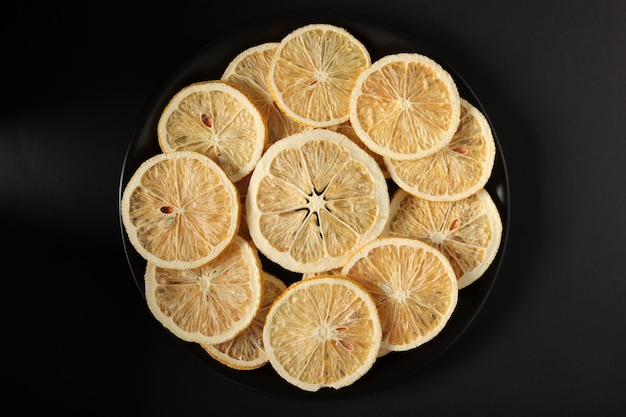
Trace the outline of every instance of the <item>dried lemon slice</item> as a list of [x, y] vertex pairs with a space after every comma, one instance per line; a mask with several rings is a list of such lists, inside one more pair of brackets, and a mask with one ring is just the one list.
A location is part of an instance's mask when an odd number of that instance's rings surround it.
[[377, 153], [386, 157], [398, 159], [416, 159], [438, 151], [450, 142], [458, 126], [460, 114], [460, 98], [455, 82], [449, 73], [431, 58], [417, 53], [399, 53], [385, 56], [375, 62], [360, 74], [351, 95], [350, 110], [350, 120], [355, 131], [365, 145]]
[[197, 268], [182, 270], [162, 268], [148, 262], [145, 274], [145, 288], [146, 298], [150, 311], [161, 324], [182, 340], [203, 344], [211, 344], [222, 343], [235, 337], [250, 325], [260, 308], [262, 297], [262, 267], [256, 249], [238, 235], [232, 243], [215, 259]]
[[380, 235], [388, 216], [389, 198], [387, 185], [384, 175], [375, 160], [345, 135], [324, 129], [316, 129], [298, 133], [279, 140], [267, 149], [251, 176], [246, 199], [246, 214], [249, 233], [258, 249], [271, 260], [290, 271], [314, 273], [331, 270], [342, 265], [356, 248]]
[[458, 293], [456, 277], [447, 259], [436, 249], [416, 239], [393, 237], [383, 237], [365, 245], [355, 253], [342, 270], [343, 275], [363, 286], [375, 299], [382, 327], [381, 357], [387, 351], [405, 351], [424, 344], [438, 335], [447, 323], [457, 305]]
[[357, 38], [343, 28], [328, 24], [316, 23], [297, 28], [280, 41], [270, 65], [269, 78], [270, 90], [280, 108], [291, 118], [299, 123], [315, 127], [329, 127], [349, 120], [350, 96], [356, 80], [360, 73], [372, 63], [368, 50]]
[[263, 339], [270, 364], [283, 379], [295, 386], [307, 391], [317, 391], [321, 388], [328, 387], [338, 389], [352, 384], [368, 372], [376, 361], [381, 341], [382, 330], [376, 306], [370, 294], [359, 285], [343, 277], [319, 276], [300, 281], [290, 285], [276, 300], [268, 312], [263, 333]]
[[188, 85], [175, 94], [163, 110], [157, 125], [158, 144], [163, 152], [184, 150], [193, 151], [206, 155], [217, 163], [227, 174], [231, 181], [235, 182], [246, 176], [253, 170], [265, 147], [267, 138], [267, 129], [264, 118], [259, 109], [249, 96], [236, 87], [219, 80], [212, 80]]
[[132, 245], [143, 258], [159, 267], [181, 269], [197, 267], [215, 258], [235, 237], [240, 223], [240, 198], [234, 185], [219, 166], [209, 158], [199, 153], [188, 151], [180, 151], [155, 155], [142, 163], [132, 176], [124, 189], [120, 205], [121, 215], [126, 232]]

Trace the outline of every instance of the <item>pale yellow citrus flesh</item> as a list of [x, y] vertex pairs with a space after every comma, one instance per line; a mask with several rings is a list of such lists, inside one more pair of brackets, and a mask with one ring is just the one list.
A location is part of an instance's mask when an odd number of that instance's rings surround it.
[[450, 143], [440, 151], [425, 157], [413, 160], [397, 160], [389, 158], [384, 159], [385, 163], [391, 176], [398, 186], [413, 194], [426, 199], [441, 201], [459, 200], [473, 194], [485, 186], [491, 174], [495, 159], [496, 146], [489, 123], [481, 112], [474, 106], [465, 100], [461, 98], [461, 113], [459, 126]]
[[375, 299], [382, 327], [382, 355], [389, 351], [406, 351], [417, 347], [429, 341], [439, 334], [448, 321], [457, 304], [458, 292], [456, 277], [447, 259], [437, 250], [416, 239], [389, 237], [382, 237], [363, 246], [348, 262], [341, 271], [343, 275], [363, 286]]
[[240, 211], [239, 195], [233, 184], [216, 164], [206, 156], [193, 152], [182, 152], [157, 154], [140, 165], [124, 188], [121, 204], [121, 213], [126, 232], [132, 245], [143, 258], [161, 267], [180, 269], [196, 267], [214, 258], [232, 241], [238, 230]]
[[306, 391], [316, 391], [324, 387], [339, 388], [353, 384], [374, 365], [380, 345], [382, 332], [376, 306], [370, 294], [357, 284], [343, 277], [319, 276], [300, 281], [290, 285], [275, 302], [268, 313], [263, 333], [264, 344], [271, 364], [280, 376], [290, 383]]
[[347, 121], [349, 117], [351, 91], [359, 74], [372, 63], [369, 52], [359, 40], [345, 29], [327, 24], [312, 24], [298, 28], [285, 36], [279, 43], [271, 64], [268, 78], [270, 90], [278, 105], [286, 115], [299, 123], [316, 127], [329, 127]]
[[259, 162], [250, 179], [246, 201], [246, 213], [249, 232], [258, 249], [272, 261], [293, 272], [319, 272], [331, 270], [342, 265], [356, 248], [380, 234], [388, 217], [389, 197], [387, 185], [383, 173], [372, 157], [344, 135], [324, 129], [315, 129], [292, 135], [277, 142], [270, 146]]
[[278, 42], [268, 42], [248, 48], [236, 56], [229, 64], [223, 74], [221, 79], [234, 85], [249, 95], [259, 108], [265, 119], [268, 131], [267, 144], [271, 144], [279, 139], [303, 130], [308, 126], [296, 122], [285, 115], [276, 104], [270, 90], [268, 83], [268, 78], [270, 63], [277, 47]]
[[349, 121], [337, 125], [329, 128], [329, 129], [343, 134], [347, 136], [370, 155], [377, 163], [381, 169], [384, 175], [387, 179], [391, 178], [383, 157], [383, 156], [373, 151], [363, 143], [359, 136], [355, 133], [354, 129]]
[[237, 236], [232, 243], [215, 259], [197, 268], [181, 270], [162, 268], [148, 262], [145, 275], [145, 294], [150, 311], [161, 324], [182, 340], [203, 344], [216, 344], [232, 339], [250, 325], [260, 308], [262, 297], [262, 268], [257, 252], [248, 242]]
[[502, 221], [496, 206], [488, 192], [484, 188], [472, 195], [460, 200], [447, 202], [429, 201], [410, 194], [399, 188], [392, 198], [390, 219], [383, 234], [418, 239], [436, 248], [446, 256], [455, 272], [459, 289], [466, 287], [481, 277], [494, 260], [499, 249], [502, 232]]
[[449, 143], [458, 126], [460, 114], [460, 99], [456, 84], [450, 74], [431, 58], [415, 53], [399, 53], [385, 56], [363, 71], [357, 80], [351, 95], [350, 120], [355, 131], [365, 144], [378, 154], [395, 159], [414, 159], [428, 155], [441, 149]]
[[167, 152], [183, 150], [193, 151], [206, 155], [217, 163], [227, 174], [231, 181], [235, 182], [249, 174], [253, 170], [265, 147], [267, 138], [267, 129], [265, 120], [259, 109], [249, 96], [230, 84], [219, 80], [212, 80], [187, 85], [174, 95], [162, 112], [157, 127], [158, 142], [162, 151]]
[[210, 345], [201, 345], [206, 352], [212, 357], [222, 363], [234, 369], [243, 370], [257, 369], [266, 364], [268, 360], [263, 344], [262, 333], [268, 311], [274, 301], [286, 288], [285, 283], [275, 276], [264, 271], [263, 274], [263, 296], [259, 310], [251, 323], [239, 334], [232, 339], [218, 344]]

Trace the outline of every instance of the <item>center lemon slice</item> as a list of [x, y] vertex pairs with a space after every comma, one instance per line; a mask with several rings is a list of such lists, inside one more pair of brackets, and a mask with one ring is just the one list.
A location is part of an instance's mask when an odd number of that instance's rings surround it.
[[360, 246], [377, 237], [381, 233], [389, 213], [389, 194], [384, 174], [375, 160], [365, 151], [343, 134], [324, 129], [315, 129], [290, 135], [272, 144], [259, 161], [250, 179], [246, 201], [246, 215], [250, 235], [258, 249], [271, 260], [290, 271], [312, 273], [326, 271], [342, 266], [350, 255]]

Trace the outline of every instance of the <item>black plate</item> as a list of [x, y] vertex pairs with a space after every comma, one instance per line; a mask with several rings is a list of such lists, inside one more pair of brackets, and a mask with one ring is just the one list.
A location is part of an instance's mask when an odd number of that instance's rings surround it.
[[[399, 52], [418, 52], [435, 60], [447, 70], [455, 80], [461, 96], [482, 111], [489, 121], [487, 113], [472, 90], [462, 77], [423, 43], [380, 23], [361, 16], [322, 12], [280, 14], [245, 23], [234, 28], [220, 37], [212, 40], [185, 61], [170, 77], [148, 106], [129, 145], [121, 173], [120, 190], [120, 202], [123, 189], [134, 172], [143, 161], [160, 152], [157, 141], [156, 127], [160, 114], [171, 97], [184, 86], [194, 82], [220, 78], [228, 63], [240, 52], [249, 47], [268, 41], [278, 41], [292, 30], [309, 23], [328, 23], [343, 27], [357, 37], [368, 49], [373, 61], [387, 54]], [[486, 188], [491, 195], [500, 212], [503, 223], [503, 234], [498, 254], [490, 267], [480, 279], [460, 291], [457, 307], [441, 333], [427, 343], [407, 352], [390, 353], [378, 359], [370, 371], [352, 385], [336, 390], [327, 388], [314, 393], [302, 391], [283, 380], [268, 363], [258, 370], [241, 371], [228, 368], [208, 356], [197, 344], [185, 342], [172, 335], [180, 344], [182, 348], [188, 350], [212, 371], [232, 382], [259, 392], [290, 398], [328, 399], [349, 397], [364, 394], [390, 385], [412, 375], [439, 356], [457, 340], [477, 314], [488, 297], [499, 270], [507, 240], [509, 219], [509, 188], [505, 162], [497, 135], [493, 131], [497, 148], [494, 169]], [[145, 297], [144, 274], [146, 263], [132, 247], [125, 232], [120, 216], [122, 240], [132, 275], [141, 294]], [[288, 273], [262, 256], [264, 268], [276, 275], [288, 284], [300, 278], [299, 274]]]

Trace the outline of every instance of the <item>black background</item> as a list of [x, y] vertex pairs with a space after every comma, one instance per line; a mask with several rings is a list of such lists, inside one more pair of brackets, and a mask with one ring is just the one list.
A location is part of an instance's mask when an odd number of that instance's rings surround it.
[[[540, 1], [319, 1], [309, 4], [270, 0], [256, 4], [177, 1], [166, 5], [98, 3], [66, 5], [39, 5], [13, 1], [3, 6], [0, 114], [0, 217], [2, 221], [4, 377], [9, 389], [4, 401], [25, 410], [38, 409], [90, 415], [209, 415], [223, 409], [234, 415], [271, 412], [280, 415], [372, 415], [617, 416], [626, 413], [626, 347], [625, 324], [626, 271], [624, 159], [626, 76], [626, 2], [604, 0], [594, 2]], [[241, 24], [301, 10], [347, 13], [373, 19], [425, 43], [461, 74], [480, 99], [501, 142], [509, 173], [511, 205], [508, 244], [498, 278], [480, 313], [452, 347], [430, 364], [388, 387], [356, 398], [304, 401], [266, 395], [222, 378], [185, 350], [151, 316], [131, 274], [122, 243], [118, 213], [120, 177], [125, 154], [145, 110], [168, 77], [195, 51]]]

